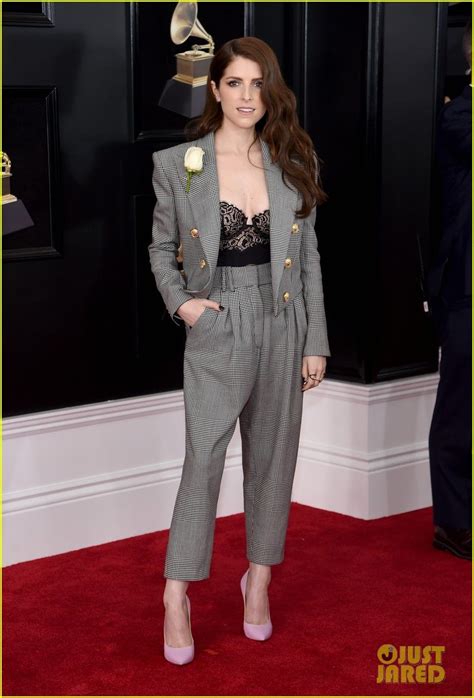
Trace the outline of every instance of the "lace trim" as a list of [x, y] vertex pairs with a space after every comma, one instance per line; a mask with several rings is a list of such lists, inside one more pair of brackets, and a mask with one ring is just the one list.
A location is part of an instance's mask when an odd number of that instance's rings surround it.
[[270, 224], [269, 217], [270, 211], [267, 209], [252, 216], [252, 223], [247, 223], [247, 218], [244, 212], [236, 206], [226, 201], [220, 201], [220, 206], [222, 226], [222, 233], [220, 241], [220, 250], [235, 250], [244, 251], [256, 245], [266, 245], [270, 243]]

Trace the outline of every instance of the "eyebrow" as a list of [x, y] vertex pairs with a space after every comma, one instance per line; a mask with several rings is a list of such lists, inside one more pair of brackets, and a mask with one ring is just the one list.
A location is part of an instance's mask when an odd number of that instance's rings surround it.
[[[225, 76], [225, 79], [235, 79], [242, 80], [242, 78], [237, 76]], [[259, 80], [263, 78], [261, 77], [256, 77], [258, 78], [253, 78], [253, 80]]]

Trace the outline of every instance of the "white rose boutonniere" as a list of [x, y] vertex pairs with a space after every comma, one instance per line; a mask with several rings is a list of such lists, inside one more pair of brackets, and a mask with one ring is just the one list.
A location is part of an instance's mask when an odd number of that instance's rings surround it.
[[203, 156], [205, 151], [199, 147], [192, 146], [187, 149], [184, 158], [184, 164], [187, 174], [186, 192], [189, 192], [191, 179], [193, 175], [202, 171], [203, 167]]

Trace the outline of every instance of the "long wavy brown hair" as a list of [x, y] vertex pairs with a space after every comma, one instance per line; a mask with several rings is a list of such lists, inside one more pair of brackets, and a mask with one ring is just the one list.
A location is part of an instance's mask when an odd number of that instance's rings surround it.
[[273, 162], [280, 165], [285, 183], [289, 182], [302, 194], [302, 207], [295, 212], [297, 216], [303, 218], [308, 216], [314, 206], [325, 202], [328, 197], [321, 187], [320, 180], [320, 160], [317, 155], [312, 139], [304, 129], [299, 125], [296, 98], [293, 92], [284, 81], [276, 55], [267, 43], [256, 37], [240, 37], [226, 42], [213, 57], [210, 67], [205, 107], [202, 114], [188, 122], [183, 130], [188, 141], [202, 137], [211, 131], [216, 131], [221, 125], [223, 118], [222, 108], [215, 98], [210, 83], [213, 79], [218, 89], [222, 77], [229, 63], [239, 55], [258, 63], [262, 72], [263, 82], [261, 92], [261, 99], [267, 111], [256, 125], [256, 136], [249, 148], [256, 142], [259, 136], [268, 144]]

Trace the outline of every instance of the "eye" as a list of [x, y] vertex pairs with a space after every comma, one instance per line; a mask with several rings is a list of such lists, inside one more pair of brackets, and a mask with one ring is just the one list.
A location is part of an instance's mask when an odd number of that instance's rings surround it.
[[227, 83], [227, 84], [231, 86], [234, 84], [237, 84], [237, 81], [236, 80], [232, 80]]

